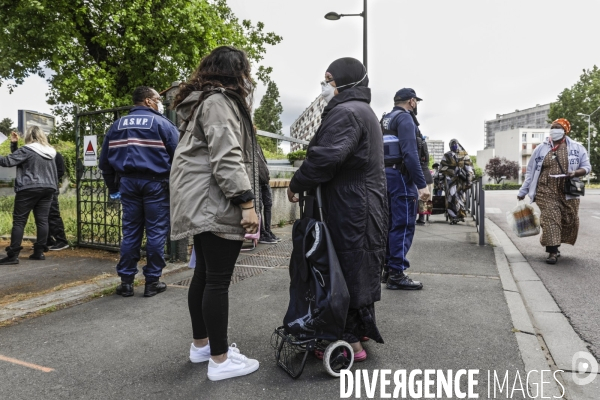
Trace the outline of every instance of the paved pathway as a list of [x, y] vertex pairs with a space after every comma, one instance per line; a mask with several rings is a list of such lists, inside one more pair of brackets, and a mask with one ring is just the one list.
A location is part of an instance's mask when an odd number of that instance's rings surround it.
[[[206, 365], [191, 364], [187, 359], [191, 333], [187, 304], [187, 288], [183, 285], [171, 287], [164, 293], [150, 299], [142, 298], [139, 288], [133, 298], [109, 296], [0, 329], [0, 368], [0, 393], [11, 399], [45, 398], [128, 399], [132, 398], [207, 399], [253, 398], [278, 399], [323, 399], [340, 398], [339, 380], [328, 377], [320, 361], [310, 356], [303, 376], [294, 381], [275, 364], [270, 342], [272, 330], [281, 324], [288, 302], [289, 272], [279, 264], [281, 254], [243, 255], [237, 264], [250, 266], [260, 262], [259, 257], [271, 257], [273, 263], [263, 273], [246, 278], [231, 286], [229, 341], [237, 343], [246, 355], [259, 359], [261, 366], [258, 372], [247, 377], [212, 383], [206, 379]], [[414, 292], [382, 290], [382, 301], [376, 304], [378, 323], [386, 344], [366, 343], [369, 359], [355, 368], [372, 370], [480, 369], [479, 384], [476, 389], [482, 399], [487, 397], [487, 371], [509, 372], [512, 380], [517, 371], [525, 372], [513, 330], [513, 326], [496, 265], [493, 248], [476, 246], [477, 237], [473, 226], [450, 226], [438, 218], [428, 226], [418, 228], [411, 256], [411, 276], [424, 282], [425, 290]], [[192, 270], [168, 277], [170, 283], [185, 283]], [[11, 361], [12, 359], [53, 369], [47, 372]]]

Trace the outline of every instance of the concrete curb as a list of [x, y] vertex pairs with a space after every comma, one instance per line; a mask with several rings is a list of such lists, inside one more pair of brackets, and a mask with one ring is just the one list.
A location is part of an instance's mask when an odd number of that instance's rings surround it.
[[[26, 300], [5, 305], [0, 310], [0, 323], [17, 318], [24, 317], [30, 314], [53, 307], [58, 307], [78, 302], [102, 293], [105, 290], [120, 283], [120, 276], [103, 279], [95, 282], [65, 289], [54, 292], [41, 296]], [[187, 263], [177, 263], [169, 265], [163, 269], [163, 276], [188, 269]]]
[[573, 382], [571, 375], [573, 356], [579, 351], [588, 352], [587, 345], [576, 333], [541, 280], [507, 235], [492, 220], [486, 219], [486, 230], [495, 246], [496, 261], [515, 330], [517, 341], [527, 371], [538, 370], [563, 370], [557, 374], [565, 390], [565, 395], [561, 397], [562, 391], [552, 380], [553, 397], [581, 400], [598, 398], [598, 382], [581, 387]]

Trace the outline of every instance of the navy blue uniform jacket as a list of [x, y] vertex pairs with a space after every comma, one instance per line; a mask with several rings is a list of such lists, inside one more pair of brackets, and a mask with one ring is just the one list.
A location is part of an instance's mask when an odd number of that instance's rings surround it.
[[395, 106], [392, 111], [384, 117], [383, 122], [387, 129], [397, 132], [400, 148], [400, 152], [407, 170], [407, 175], [402, 174], [404, 184], [399, 195], [414, 197], [418, 197], [418, 189], [424, 189], [427, 185], [423, 173], [419, 157], [416, 139], [417, 128], [412, 117], [409, 112], [394, 112], [397, 111], [405, 111], [402, 107]]
[[121, 177], [130, 177], [153, 180], [168, 180], [175, 150], [177, 146], [179, 133], [175, 125], [161, 114], [151, 108], [143, 106], [134, 106], [129, 114], [115, 121], [105, 136], [100, 155], [99, 167], [102, 171], [105, 182], [111, 194], [118, 191], [118, 186], [116, 180], [117, 175]]

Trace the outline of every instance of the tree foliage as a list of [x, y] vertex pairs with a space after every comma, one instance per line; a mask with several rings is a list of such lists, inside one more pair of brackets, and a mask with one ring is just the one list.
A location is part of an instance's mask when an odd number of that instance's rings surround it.
[[[6, 82], [11, 91], [31, 74], [46, 77], [47, 71], [51, 71], [47, 79], [49, 83], [48, 103], [54, 106], [54, 113], [60, 116], [70, 116], [76, 103], [83, 111], [131, 104], [131, 93], [135, 87], [146, 84], [160, 90], [170, 87], [173, 81], [184, 80], [198, 64], [201, 58], [219, 45], [231, 45], [244, 49], [253, 63], [260, 61], [266, 51], [265, 46], [280, 43], [281, 37], [271, 32], [265, 32], [263, 23], [237, 19], [224, 0], [0, 0], [0, 85]], [[270, 69], [261, 67], [258, 74], [259, 79], [266, 79]]]
[[[257, 129], [282, 135], [282, 123], [280, 117], [283, 111], [283, 108], [279, 99], [279, 91], [277, 85], [271, 80], [269, 80], [267, 86], [267, 91], [261, 100], [260, 105], [254, 112], [254, 124], [256, 125]], [[274, 153], [277, 152], [277, 140], [259, 136], [258, 141], [262, 148]]]
[[495, 183], [500, 183], [504, 177], [507, 179], [517, 179], [518, 177], [519, 167], [518, 163], [514, 161], [510, 161], [505, 158], [493, 157], [495, 158], [490, 159], [488, 163], [485, 167], [486, 174], [492, 178], [497, 182]]
[[482, 177], [483, 176], [483, 172], [481, 168], [478, 166], [477, 161], [477, 156], [470, 156], [473, 166], [473, 171], [476, 179], [478, 179]]
[[[595, 64], [591, 70], [583, 70], [579, 80], [570, 88], [565, 88], [558, 96], [557, 101], [551, 104], [549, 115], [550, 120], [554, 120], [558, 118], [565, 118], [569, 120], [571, 124], [571, 138], [583, 144], [587, 150], [588, 130], [588, 118], [584, 116], [578, 116], [577, 113], [591, 114], [600, 107], [600, 70]], [[600, 126], [600, 110], [591, 116], [591, 138], [590, 159], [592, 167], [600, 165], [600, 136], [596, 135]]]
[[7, 136], [8, 137], [12, 131], [16, 131], [17, 129], [18, 128], [14, 127], [14, 122], [9, 118], [4, 118], [0, 123], [0, 132]]

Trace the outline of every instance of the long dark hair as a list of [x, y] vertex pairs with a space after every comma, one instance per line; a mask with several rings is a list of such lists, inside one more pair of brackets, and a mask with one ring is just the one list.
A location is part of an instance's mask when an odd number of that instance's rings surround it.
[[173, 107], [175, 107], [194, 91], [205, 91], [210, 89], [223, 87], [232, 90], [246, 100], [248, 110], [251, 110], [252, 104], [253, 85], [251, 77], [251, 70], [250, 63], [245, 52], [231, 46], [221, 46], [216, 48], [208, 55], [203, 58], [198, 67], [192, 74], [188, 82], [181, 83], [179, 87], [179, 92], [174, 100]]

